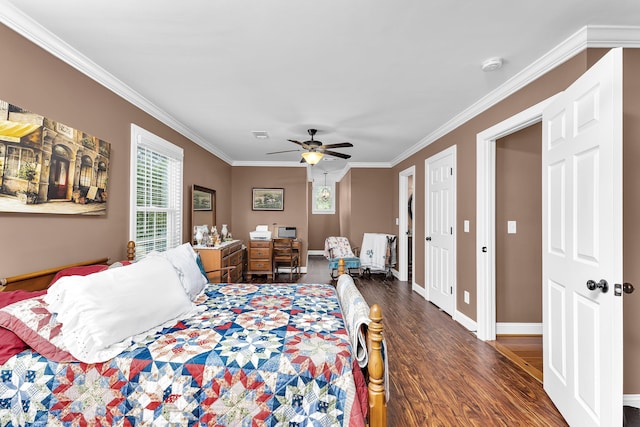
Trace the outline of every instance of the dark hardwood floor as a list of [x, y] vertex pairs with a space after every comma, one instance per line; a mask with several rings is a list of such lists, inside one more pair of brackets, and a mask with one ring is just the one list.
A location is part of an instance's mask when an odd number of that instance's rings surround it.
[[[477, 339], [474, 335], [412, 290], [409, 283], [384, 279], [383, 275], [374, 275], [368, 281], [357, 277], [355, 283], [369, 304], [377, 303], [381, 306], [384, 318], [385, 336], [389, 350], [390, 398], [388, 405], [388, 423], [389, 427], [441, 426], [566, 426], [566, 423], [542, 388], [542, 384], [509, 360], [490, 345]], [[320, 256], [311, 256], [307, 272], [295, 281], [302, 283], [331, 283], [326, 260]], [[288, 274], [281, 274], [276, 281], [288, 281]], [[257, 278], [252, 281], [267, 281], [267, 278]]]

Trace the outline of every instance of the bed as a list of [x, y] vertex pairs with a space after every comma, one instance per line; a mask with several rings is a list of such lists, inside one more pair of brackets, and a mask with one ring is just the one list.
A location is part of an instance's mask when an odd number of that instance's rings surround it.
[[[114, 356], [106, 360], [92, 363], [78, 361], [61, 343], [60, 323], [47, 309], [57, 284], [44, 293], [53, 278], [71, 270], [86, 269], [107, 262], [101, 259], [0, 280], [0, 292], [27, 290], [35, 295], [0, 309], [0, 323], [6, 328], [9, 322], [20, 323], [21, 337], [30, 347], [0, 364], [0, 426], [88, 425], [154, 425], [331, 426], [386, 426], [386, 395], [384, 373], [382, 317], [379, 305], [373, 305], [366, 320], [341, 309], [359, 305], [341, 299], [334, 286], [325, 284], [231, 284], [207, 283], [193, 301], [194, 312], [160, 326], [156, 332], [139, 335]], [[133, 260], [135, 246], [130, 241], [127, 256]], [[365, 367], [360, 367], [360, 351], [365, 353]], [[131, 270], [115, 269], [120, 274], [131, 271], [140, 263], [134, 263]], [[346, 285], [351, 278], [342, 271]], [[362, 346], [363, 329], [368, 332]], [[93, 274], [85, 278], [95, 278], [103, 274]]]

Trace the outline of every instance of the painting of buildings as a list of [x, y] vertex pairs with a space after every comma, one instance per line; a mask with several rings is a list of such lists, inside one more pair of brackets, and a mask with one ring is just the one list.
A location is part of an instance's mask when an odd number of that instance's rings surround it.
[[18, 212], [100, 215], [106, 214], [110, 143], [54, 120], [23, 109], [0, 99], [0, 212]]

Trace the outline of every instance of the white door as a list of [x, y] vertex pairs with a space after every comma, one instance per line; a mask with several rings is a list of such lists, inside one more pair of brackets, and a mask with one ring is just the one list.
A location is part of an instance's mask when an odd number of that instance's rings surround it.
[[456, 146], [453, 146], [425, 160], [425, 209], [426, 215], [425, 234], [426, 238], [425, 247], [425, 285], [427, 299], [449, 314], [453, 316], [455, 304], [456, 255], [455, 250], [456, 186], [455, 182]]
[[[614, 284], [622, 282], [622, 50], [616, 49], [610, 52], [581, 77], [543, 112], [543, 355], [544, 388], [571, 426], [622, 426], [622, 380], [623, 376], [622, 329], [622, 297], [614, 295]], [[595, 286], [602, 280], [608, 281], [609, 291], [599, 288], [589, 290], [587, 284]]]

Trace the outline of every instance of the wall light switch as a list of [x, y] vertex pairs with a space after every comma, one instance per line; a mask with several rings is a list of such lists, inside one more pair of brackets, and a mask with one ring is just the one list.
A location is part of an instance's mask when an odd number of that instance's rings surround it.
[[516, 221], [508, 221], [507, 224], [507, 233], [510, 234], [516, 234]]
[[396, 225], [399, 225], [399, 218], [396, 218], [395, 221]]
[[470, 295], [468, 291], [464, 291], [464, 302], [467, 304], [471, 303], [470, 302]]
[[468, 233], [470, 228], [470, 221], [468, 220], [464, 220], [464, 232]]

